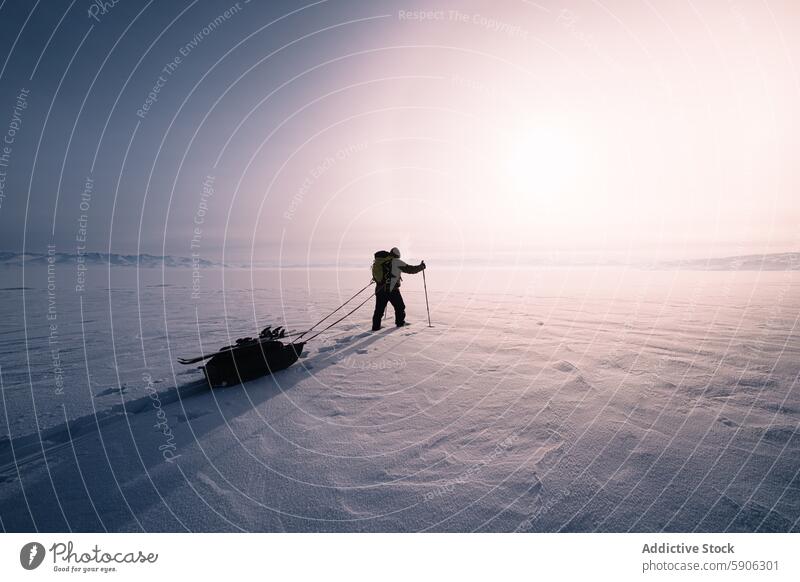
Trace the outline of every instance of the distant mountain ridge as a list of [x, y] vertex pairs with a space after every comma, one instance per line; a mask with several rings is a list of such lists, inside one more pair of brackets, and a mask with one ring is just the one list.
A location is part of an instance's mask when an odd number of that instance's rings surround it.
[[[800, 271], [800, 252], [788, 252], [696, 259], [637, 261], [627, 262], [596, 258], [563, 257], [525, 260], [517, 259], [515, 264], [506, 265], [511, 268], [542, 267], [618, 267], [638, 268], [648, 270], [758, 271]], [[355, 261], [323, 262], [310, 263], [271, 261], [239, 262], [223, 262], [197, 258], [170, 255], [162, 256], [147, 254], [125, 254], [89, 252], [82, 255], [84, 263], [88, 265], [107, 265], [123, 267], [156, 268], [160, 267], [191, 268], [272, 269], [332, 269], [361, 268], [368, 264], [368, 260], [361, 263]], [[0, 267], [9, 266], [13, 267], [47, 265], [52, 256], [47, 253], [22, 253], [0, 250]], [[78, 256], [74, 253], [53, 253], [52, 258], [55, 264], [75, 264]], [[435, 262], [441, 267], [462, 267], [461, 261], [440, 260]], [[472, 265], [504, 266], [488, 258], [486, 261], [474, 260]]]
[[800, 270], [800, 252], [788, 252], [787, 253], [759, 254], [735, 256], [716, 258], [666, 261], [661, 261], [649, 266], [650, 269], [674, 269], [720, 271], [789, 271]]
[[[88, 252], [81, 255], [83, 262], [89, 265], [104, 265], [151, 268], [164, 266], [190, 268], [198, 266], [205, 268], [226, 266], [222, 263], [205, 259], [166, 255], [168, 256], [159, 256], [147, 254], [137, 254], [139, 255], [94, 252]], [[0, 251], [0, 266], [46, 265], [51, 262], [55, 264], [75, 264], [78, 260], [78, 254], [58, 252], [52, 254], [44, 253], [23, 253], [4, 251]]]

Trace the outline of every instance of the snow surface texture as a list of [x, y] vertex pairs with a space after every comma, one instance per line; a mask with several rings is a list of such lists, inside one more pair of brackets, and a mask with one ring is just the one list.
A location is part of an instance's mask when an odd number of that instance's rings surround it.
[[9, 531], [800, 531], [800, 332], [800, 272], [644, 271], [611, 268], [513, 271], [427, 270], [434, 328], [427, 328], [421, 276], [406, 276], [403, 288], [412, 327], [394, 329], [390, 314], [382, 331], [369, 333], [371, 303], [310, 345], [300, 362], [278, 374], [231, 388], [209, 390], [195, 366], [177, 365], [175, 358], [208, 352], [272, 323], [300, 331], [368, 282], [368, 271], [203, 271], [199, 281], [189, 269], [92, 268], [84, 291], [76, 291], [75, 265], [60, 265], [49, 283], [45, 269], [2, 269], [0, 352], [0, 526]]

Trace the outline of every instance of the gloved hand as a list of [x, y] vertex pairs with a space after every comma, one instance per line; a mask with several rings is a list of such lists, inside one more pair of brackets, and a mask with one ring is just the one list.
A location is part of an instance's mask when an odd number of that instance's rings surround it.
[[424, 269], [425, 271], [426, 267], [424, 260], [420, 262], [420, 264], [422, 268], [423, 271]]

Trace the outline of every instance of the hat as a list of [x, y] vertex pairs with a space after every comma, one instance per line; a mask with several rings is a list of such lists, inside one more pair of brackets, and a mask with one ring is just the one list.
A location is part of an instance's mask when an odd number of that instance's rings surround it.
[[396, 247], [393, 247], [390, 252], [393, 255], [398, 258], [402, 257], [401, 256], [400, 250]]

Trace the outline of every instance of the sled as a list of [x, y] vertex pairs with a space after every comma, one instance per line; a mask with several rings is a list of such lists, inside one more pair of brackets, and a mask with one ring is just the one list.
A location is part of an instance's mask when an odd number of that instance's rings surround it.
[[282, 327], [274, 330], [267, 326], [260, 334], [258, 338], [239, 338], [234, 345], [227, 346], [214, 353], [189, 359], [182, 358], [178, 360], [181, 364], [190, 364], [208, 360], [205, 365], [199, 366], [211, 387], [221, 387], [233, 385], [264, 376], [284, 369], [296, 362], [302, 353], [306, 342], [298, 342], [285, 344], [279, 340], [285, 337], [285, 332]]

